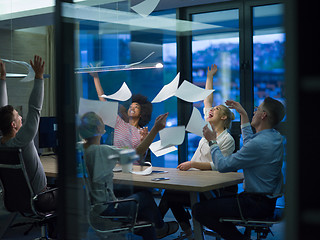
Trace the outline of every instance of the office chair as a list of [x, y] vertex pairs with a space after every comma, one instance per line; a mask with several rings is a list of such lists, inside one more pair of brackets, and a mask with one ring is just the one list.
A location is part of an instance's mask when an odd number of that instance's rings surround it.
[[[31, 227], [25, 234], [30, 231], [33, 226], [41, 225], [41, 237], [38, 239], [48, 239], [46, 231], [46, 225], [50, 219], [57, 215], [53, 212], [45, 213], [37, 211], [35, 207], [35, 203], [40, 195], [57, 189], [51, 189], [38, 195], [34, 193], [29, 180], [25, 167], [22, 155], [22, 150], [19, 148], [0, 148], [0, 180], [4, 204], [7, 211], [11, 212], [11, 214], [5, 228], [1, 229], [0, 238], [1, 239], [9, 227], [31, 224]], [[31, 220], [31, 222], [18, 223], [11, 226], [12, 223], [19, 213], [23, 216]]]
[[277, 224], [281, 222], [283, 218], [283, 208], [278, 208], [277, 206], [272, 217], [264, 219], [245, 219], [240, 210], [241, 217], [239, 218], [220, 218], [220, 222], [229, 222], [235, 224], [233, 225], [241, 226], [245, 227], [245, 233], [244, 231], [245, 239], [250, 240], [251, 238], [251, 232], [253, 231], [257, 234], [257, 239], [263, 239], [267, 238], [268, 234], [270, 233], [273, 235], [271, 228], [274, 224]]
[[[138, 221], [137, 218], [139, 204], [136, 199], [120, 199], [118, 200], [100, 203], [93, 203], [91, 196], [91, 184], [88, 178], [88, 172], [86, 169], [85, 162], [83, 162], [83, 181], [84, 189], [86, 193], [88, 201], [89, 207], [87, 216], [88, 222], [91, 228], [96, 232], [98, 236], [103, 237], [110, 237], [111, 239], [116, 236], [116, 234], [132, 233], [136, 233], [142, 228], [148, 227], [152, 227], [153, 223], [146, 221]], [[112, 214], [112, 211], [110, 211], [110, 215], [101, 215], [102, 209], [110, 209], [117, 208], [120, 204], [129, 202], [132, 206], [130, 210], [126, 215]], [[109, 188], [105, 191], [111, 191]]]

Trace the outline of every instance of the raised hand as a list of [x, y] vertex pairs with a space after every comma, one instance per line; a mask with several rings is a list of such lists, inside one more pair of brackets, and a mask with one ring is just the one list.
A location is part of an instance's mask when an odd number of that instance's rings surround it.
[[34, 57], [34, 61], [30, 60], [30, 63], [35, 73], [35, 79], [43, 79], [44, 67], [45, 61], [43, 61], [41, 57], [36, 55]]
[[162, 114], [157, 117], [155, 121], [154, 126], [158, 131], [163, 130], [161, 129], [165, 128], [166, 124], [166, 120], [168, 115], [168, 113], [164, 113], [166, 114]]
[[6, 78], [6, 72], [5, 63], [0, 60], [0, 78], [1, 80], [5, 80]]
[[[90, 75], [94, 78], [98, 78], [99, 77], [97, 72], [89, 72]], [[87, 67], [89, 67], [93, 68], [94, 66], [90, 63], [91, 64]]]
[[232, 100], [227, 100], [225, 103], [230, 109], [234, 109], [240, 114], [241, 118], [241, 125], [246, 123], [249, 122], [248, 114], [247, 113], [240, 103]]
[[206, 124], [203, 129], [203, 135], [206, 139], [207, 141], [216, 140], [216, 133], [215, 131], [211, 131]]
[[208, 66], [207, 71], [207, 78], [208, 78], [212, 79], [215, 74], [217, 73], [218, 69], [216, 64], [212, 64], [210, 69], [210, 66]]
[[245, 109], [244, 109], [240, 103], [232, 100], [228, 100], [224, 103], [231, 109], [234, 109], [240, 114], [246, 113]]
[[139, 130], [141, 143], [143, 141], [146, 136], [147, 136], [149, 132], [148, 131], [148, 127], [144, 127], [140, 129]]

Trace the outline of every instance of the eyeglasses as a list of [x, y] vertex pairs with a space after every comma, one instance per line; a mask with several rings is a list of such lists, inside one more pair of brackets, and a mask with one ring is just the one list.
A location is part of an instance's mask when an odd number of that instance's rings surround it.
[[261, 110], [263, 112], [267, 112], [261, 108], [257, 106], [254, 107], [254, 112], [259, 111], [257, 110]]

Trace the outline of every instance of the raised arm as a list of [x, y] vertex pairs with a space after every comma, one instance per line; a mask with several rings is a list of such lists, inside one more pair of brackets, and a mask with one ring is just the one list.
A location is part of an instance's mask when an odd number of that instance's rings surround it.
[[241, 119], [241, 125], [242, 125], [249, 122], [248, 114], [247, 113], [240, 103], [232, 100], [228, 100], [224, 103], [231, 109], [235, 109], [240, 115]]
[[149, 147], [158, 133], [158, 132], [164, 128], [165, 128], [167, 116], [168, 116], [168, 113], [164, 113], [166, 114], [159, 115], [156, 119], [154, 125], [151, 130], [150, 132], [139, 145], [136, 149], [137, 154], [142, 155], [146, 152]]
[[8, 104], [7, 90], [6, 85], [6, 80], [5, 82], [6, 76], [6, 72], [5, 63], [3, 63], [0, 59], [0, 107], [5, 106]]
[[[217, 72], [218, 70], [216, 65], [214, 64], [215, 65], [211, 65], [211, 69], [208, 65], [207, 73], [207, 77], [206, 82], [205, 89], [209, 90], [213, 89], [213, 77]], [[211, 108], [213, 103], [213, 93], [212, 93], [207, 97], [205, 98], [204, 103], [204, 107], [207, 108]]]
[[97, 72], [90, 72], [89, 74], [93, 77], [95, 86], [99, 100], [102, 101], [106, 101], [105, 98], [101, 97], [100, 96], [104, 94], [104, 92], [101, 85], [99, 77]]
[[44, 65], [45, 63], [40, 56], [34, 56], [34, 60], [33, 63], [30, 59], [30, 63], [35, 73], [34, 85], [29, 98], [28, 109], [28, 113], [25, 121], [21, 128], [17, 133], [13, 141], [15, 146], [23, 146], [33, 140], [38, 130], [39, 121], [40, 117], [40, 113], [42, 108], [44, 93], [44, 79], [43, 81]]

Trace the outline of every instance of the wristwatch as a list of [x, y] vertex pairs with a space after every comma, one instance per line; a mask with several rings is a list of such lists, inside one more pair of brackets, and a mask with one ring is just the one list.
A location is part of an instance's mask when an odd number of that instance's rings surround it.
[[217, 141], [215, 140], [210, 140], [209, 143], [210, 148], [212, 145], [217, 144]]

